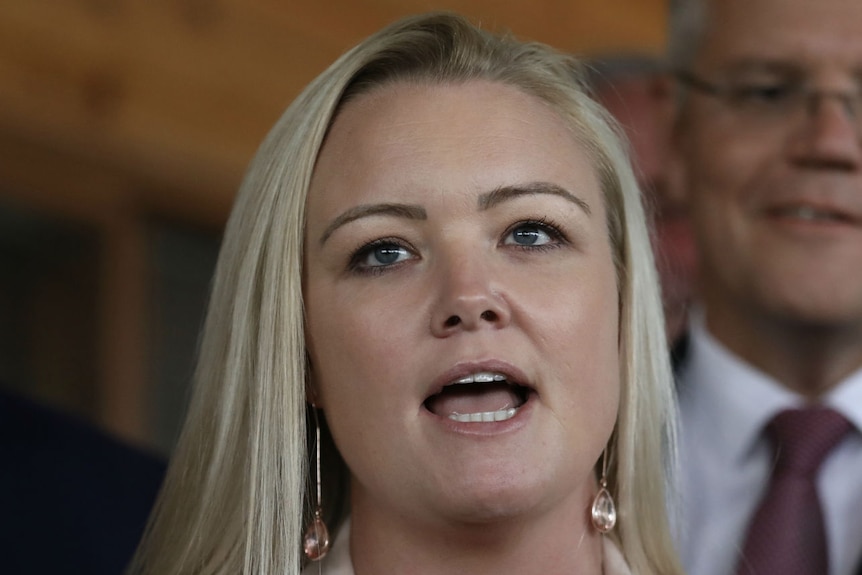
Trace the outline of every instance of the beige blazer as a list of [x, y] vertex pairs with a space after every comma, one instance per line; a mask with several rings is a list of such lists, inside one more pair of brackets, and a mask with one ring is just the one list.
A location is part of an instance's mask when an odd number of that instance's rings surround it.
[[[349, 553], [349, 521], [341, 527], [332, 548], [325, 558], [319, 563], [311, 563], [302, 571], [302, 575], [354, 575], [352, 564]], [[617, 545], [607, 537], [603, 539], [604, 564], [603, 575], [633, 575]]]

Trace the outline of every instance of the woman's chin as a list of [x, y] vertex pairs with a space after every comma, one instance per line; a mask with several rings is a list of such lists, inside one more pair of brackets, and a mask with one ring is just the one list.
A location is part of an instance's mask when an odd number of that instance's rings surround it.
[[480, 524], [487, 525], [497, 523], [501, 524], [540, 516], [560, 504], [561, 498], [552, 497], [554, 490], [548, 488], [543, 478], [536, 478], [531, 481], [515, 481], [499, 475], [495, 477], [476, 478], [458, 485], [448, 493], [449, 497], [442, 497], [437, 511], [446, 513], [454, 524], [460, 523], [470, 525]]

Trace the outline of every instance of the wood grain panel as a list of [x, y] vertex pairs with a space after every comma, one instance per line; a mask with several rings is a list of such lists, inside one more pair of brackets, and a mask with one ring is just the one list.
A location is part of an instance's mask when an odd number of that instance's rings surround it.
[[[17, 137], [40, 143], [52, 154], [88, 155], [112, 169], [127, 171], [131, 177], [160, 182], [174, 190], [207, 188], [216, 203], [226, 208], [246, 164], [267, 129], [302, 86], [357, 40], [403, 15], [435, 8], [463, 12], [490, 29], [511, 29], [519, 37], [540, 40], [569, 51], [592, 53], [611, 50], [657, 50], [662, 40], [663, 4], [656, 0], [628, 0], [577, 2], [570, 0], [537, 0], [532, 2], [391, 0], [331, 1], [228, 0], [205, 2], [198, 0], [68, 0], [60, 3], [43, 0], [11, 0], [0, 5], [0, 138]], [[176, 202], [184, 217], [189, 215], [180, 198]], [[66, 193], [61, 185], [52, 194]]]

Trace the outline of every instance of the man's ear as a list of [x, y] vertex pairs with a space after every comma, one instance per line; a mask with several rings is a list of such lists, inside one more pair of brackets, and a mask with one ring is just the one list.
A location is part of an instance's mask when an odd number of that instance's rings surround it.
[[687, 176], [682, 154], [684, 147], [683, 118], [684, 114], [674, 78], [668, 72], [656, 76], [652, 84], [651, 91], [655, 99], [657, 112], [660, 116], [661, 136], [667, 144], [666, 169], [667, 187], [667, 193], [671, 200], [683, 204], [688, 204], [688, 195]]

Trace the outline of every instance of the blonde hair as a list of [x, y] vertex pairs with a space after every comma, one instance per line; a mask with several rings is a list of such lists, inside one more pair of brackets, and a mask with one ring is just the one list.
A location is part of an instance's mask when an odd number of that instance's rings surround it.
[[[301, 568], [300, 540], [309, 506], [306, 389], [307, 366], [303, 317], [302, 274], [305, 204], [316, 158], [335, 115], [354, 96], [393, 82], [455, 83], [481, 79], [513, 86], [544, 101], [570, 124], [571, 130], [590, 155], [599, 174], [608, 210], [608, 224], [618, 277], [620, 309], [621, 405], [611, 442], [610, 487], [621, 515], [614, 535], [635, 573], [680, 574], [670, 540], [665, 508], [667, 455], [674, 450], [674, 401], [655, 270], [638, 189], [616, 126], [601, 108], [586, 96], [579, 63], [542, 45], [491, 35], [452, 13], [409, 17], [380, 31], [344, 55], [304, 90], [273, 128], [250, 165], [227, 226], [204, 330], [190, 411], [148, 531], [131, 568], [135, 574], [298, 574]], [[345, 493], [336, 485], [341, 501], [325, 498], [326, 505], [343, 508]]]

